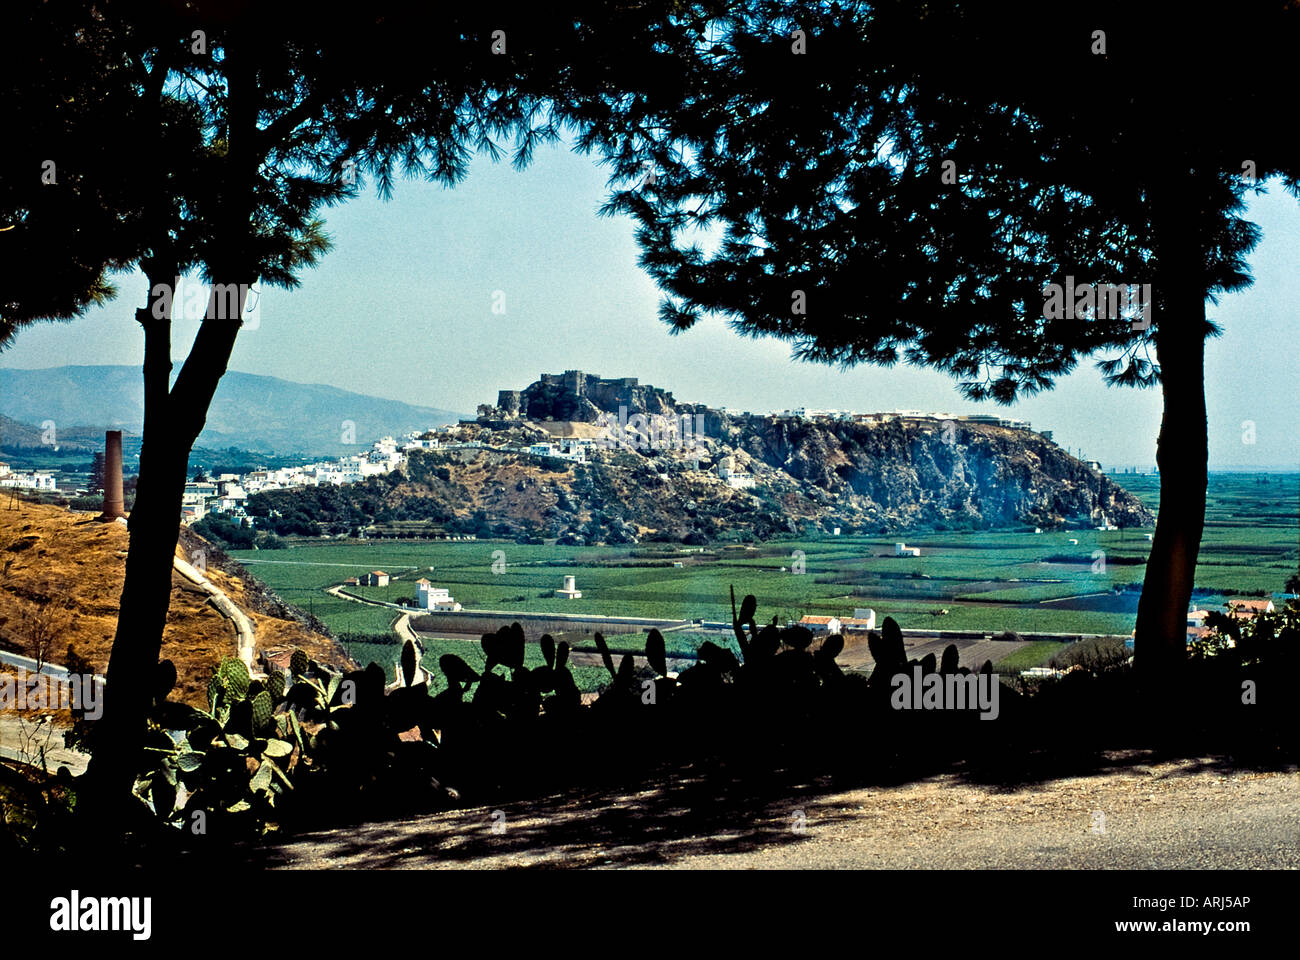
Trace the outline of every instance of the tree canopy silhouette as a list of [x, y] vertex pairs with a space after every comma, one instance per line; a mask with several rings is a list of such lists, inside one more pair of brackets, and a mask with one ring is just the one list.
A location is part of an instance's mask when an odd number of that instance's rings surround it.
[[[77, 264], [72, 279], [54, 277], [55, 295], [27, 291], [2, 315], [11, 330], [35, 319], [73, 316], [111, 294], [104, 272], [138, 265], [148, 283], [147, 303], [135, 312], [144, 332], [144, 429], [124, 588], [108, 674], [112, 694], [95, 732], [91, 778], [97, 797], [126, 799], [151, 708], [189, 456], [245, 319], [250, 291], [259, 283], [288, 287], [330, 247], [318, 211], [356, 194], [368, 172], [386, 195], [398, 170], [450, 185], [461, 180], [475, 151], [501, 156], [501, 140], [513, 139], [515, 164], [526, 164], [535, 146], [559, 135], [540, 95], [611, 89], [615, 75], [628, 82], [661, 40], [677, 4], [612, 6], [592, 1], [573, 8], [566, 17], [492, 4], [447, 13], [422, 4], [382, 3], [347, 18], [322, 17], [298, 4], [263, 9], [246, 2], [125, 0], [108, 7], [86, 4], [52, 12], [53, 5], [30, 3], [6, 11], [7, 25], [34, 42], [14, 46], [5, 65], [8, 115], [36, 120], [6, 155], [6, 165], [35, 179], [51, 143], [39, 134], [54, 127], [59, 153], [79, 175], [67, 193], [45, 195], [29, 184], [0, 199], [23, 225], [22, 244], [49, 240], [32, 264]], [[195, 270], [212, 284], [205, 318], [180, 370], [172, 377], [171, 325], [177, 277]], [[42, 37], [75, 36], [76, 69], [52, 66]], [[117, 106], [118, 130], [105, 120], [104, 105]], [[103, 155], [118, 161], [99, 169], [86, 160]], [[33, 196], [45, 202], [34, 215], [27, 209]], [[132, 151], [111, 148], [114, 139], [131, 143]], [[91, 238], [81, 250], [83, 220]], [[625, 61], [629, 44], [642, 55]]]
[[88, 3], [52, 4], [17, 0], [5, 9], [4, 29], [0, 33], [0, 123], [25, 145], [0, 151], [0, 259], [4, 272], [0, 287], [0, 349], [7, 345], [20, 328], [37, 321], [74, 319], [90, 306], [109, 300], [118, 292], [108, 277], [112, 270], [128, 268], [138, 258], [142, 225], [132, 172], [138, 160], [120, 147], [118, 138], [139, 120], [131, 77], [116, 46], [115, 24], [90, 16]]
[[[1241, 216], [1245, 198], [1273, 177], [1297, 193], [1300, 158], [1285, 122], [1291, 94], [1286, 75], [1300, 35], [1300, 7], [1274, 0], [1169, 13], [1131, 4], [818, 3], [754, 1], [720, 18], [676, 70], [677, 86], [579, 108], [585, 149], [603, 152], [617, 188], [605, 210], [636, 217], [643, 265], [665, 292], [660, 315], [678, 332], [707, 314], [722, 315], [742, 335], [784, 338], [804, 360], [889, 366], [904, 359], [957, 377], [964, 396], [1007, 403], [1044, 389], [1092, 355], [1108, 384], [1161, 387], [1165, 406], [1158, 447], [1162, 500], [1137, 622], [1137, 663], [1158, 668], [1185, 657], [1185, 618], [1203, 526], [1208, 455], [1203, 343], [1219, 329], [1206, 315], [1206, 302], [1251, 284], [1246, 258], [1261, 234]], [[1048, 301], [1052, 283], [1078, 296], [1062, 309]]]

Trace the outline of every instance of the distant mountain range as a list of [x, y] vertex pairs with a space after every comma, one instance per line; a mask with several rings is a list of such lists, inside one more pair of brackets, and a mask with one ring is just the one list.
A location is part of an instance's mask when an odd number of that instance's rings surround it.
[[[29, 450], [76, 451], [81, 452], [101, 450], [104, 444], [104, 432], [102, 428], [82, 426], [70, 426], [60, 429], [56, 420], [53, 428], [21, 422], [0, 414], [0, 447], [10, 450]], [[50, 418], [42, 418], [42, 424]]]
[[[469, 415], [364, 395], [321, 384], [304, 384], [276, 378], [231, 371], [223, 378], [208, 413], [206, 426], [197, 445], [221, 449], [235, 447], [252, 451], [310, 455], [338, 455], [368, 447], [372, 439], [456, 422]], [[40, 442], [42, 423], [53, 420], [57, 443], [94, 440], [93, 450], [101, 447], [103, 429], [121, 429], [129, 434], [141, 432], [143, 416], [143, 391], [140, 368], [131, 366], [66, 366], [32, 370], [0, 368], [0, 416], [18, 423], [0, 421], [0, 445], [25, 446]]]

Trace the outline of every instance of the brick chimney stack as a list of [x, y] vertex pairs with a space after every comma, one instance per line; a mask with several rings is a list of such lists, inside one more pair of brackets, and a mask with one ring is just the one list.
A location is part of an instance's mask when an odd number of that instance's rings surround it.
[[109, 522], [126, 516], [124, 508], [122, 460], [122, 431], [106, 431], [104, 467], [104, 489], [103, 512], [98, 519], [104, 522]]

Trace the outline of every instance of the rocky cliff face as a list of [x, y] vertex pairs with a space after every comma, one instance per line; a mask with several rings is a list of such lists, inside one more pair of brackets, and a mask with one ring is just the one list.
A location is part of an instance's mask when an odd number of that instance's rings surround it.
[[815, 423], [759, 417], [720, 419], [717, 426], [753, 460], [832, 495], [840, 508], [866, 519], [921, 526], [974, 523], [1001, 526], [1017, 523], [1052, 525], [1107, 520], [1119, 526], [1150, 526], [1155, 517], [1134, 497], [1108, 477], [1093, 470], [1037, 433], [989, 425], [900, 419], [885, 423]]

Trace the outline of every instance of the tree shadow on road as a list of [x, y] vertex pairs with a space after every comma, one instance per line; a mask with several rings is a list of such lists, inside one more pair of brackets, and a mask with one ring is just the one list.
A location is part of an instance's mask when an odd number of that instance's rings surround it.
[[1103, 778], [1131, 772], [1147, 774], [1162, 766], [1159, 776], [1228, 775], [1247, 769], [1279, 769], [1286, 765], [1243, 766], [1230, 756], [1179, 757], [1175, 750], [1131, 749], [1062, 754], [1043, 751], [1010, 762], [974, 763], [968, 760], [893, 770], [884, 776], [863, 770], [811, 777], [794, 769], [762, 771], [717, 765], [660, 773], [638, 785], [578, 791], [478, 805], [416, 817], [308, 832], [267, 843], [241, 846], [231, 853], [246, 865], [267, 868], [397, 869], [470, 867], [505, 868], [620, 868], [670, 865], [700, 856], [737, 855], [791, 847], [824, 836], [865, 816], [891, 816], [886, 806], [872, 813], [861, 796], [845, 797], [849, 791], [883, 791], [923, 783], [975, 786], [991, 796], [1031, 793], [1058, 779]]

